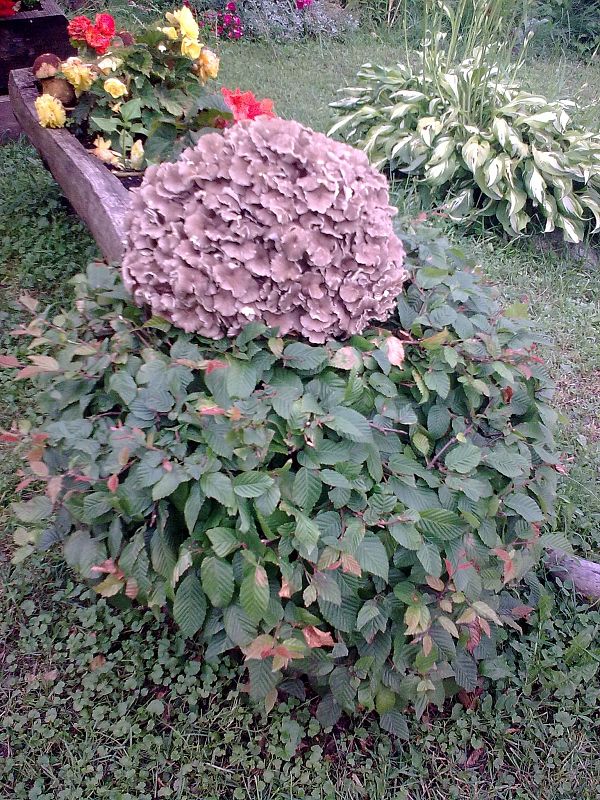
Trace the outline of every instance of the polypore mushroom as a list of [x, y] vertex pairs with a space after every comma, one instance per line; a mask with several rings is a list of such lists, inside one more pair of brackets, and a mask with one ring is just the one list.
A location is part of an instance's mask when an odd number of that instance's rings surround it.
[[315, 343], [362, 332], [372, 320], [385, 320], [395, 308], [395, 300], [408, 276], [404, 265], [404, 250], [391, 225], [396, 210], [389, 205], [387, 180], [370, 165], [366, 154], [291, 121], [263, 116], [201, 137], [196, 146], [183, 152], [178, 161], [149, 167], [139, 190], [133, 197], [127, 223], [127, 241], [123, 267], [124, 282], [138, 304], [150, 306], [153, 313], [168, 318], [178, 327], [212, 338], [236, 335], [252, 319], [279, 328], [281, 335], [296, 333]]

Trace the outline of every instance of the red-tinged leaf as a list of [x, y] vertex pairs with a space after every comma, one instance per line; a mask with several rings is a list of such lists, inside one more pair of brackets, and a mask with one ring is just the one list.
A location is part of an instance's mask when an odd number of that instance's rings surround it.
[[400, 366], [404, 363], [405, 355], [404, 347], [401, 341], [397, 338], [393, 336], [389, 336], [385, 341], [385, 349], [388, 359], [392, 365]]
[[361, 364], [361, 359], [358, 351], [353, 346], [345, 346], [336, 351], [331, 361], [331, 364], [339, 369], [350, 370], [357, 367]]
[[30, 378], [42, 373], [44, 370], [39, 367], [35, 366], [27, 366], [20, 370], [14, 377], [15, 380], [20, 380]]
[[510, 609], [510, 615], [515, 619], [527, 619], [534, 609], [532, 607], [525, 605], [519, 605]]
[[567, 469], [563, 464], [559, 463], [557, 463], [554, 467], [557, 472], [564, 475], [569, 473]]
[[15, 492], [18, 493], [22, 491], [35, 481], [33, 477], [27, 477], [20, 481], [15, 488]]
[[502, 391], [502, 395], [504, 402], [508, 404], [511, 400], [514, 392], [513, 393], [513, 389], [510, 387], [505, 387]]
[[532, 372], [530, 368], [525, 364], [519, 364], [517, 367], [527, 380], [531, 379], [532, 375]]
[[510, 560], [511, 559], [510, 555], [507, 551], [503, 549], [498, 547], [499, 548], [494, 548], [492, 551], [495, 555], [503, 561], [505, 562]]
[[200, 415], [205, 416], [210, 416], [225, 415], [227, 412], [223, 409], [217, 406], [210, 406], [206, 407], [202, 407], [198, 409]]
[[7, 431], [3, 431], [5, 432], [0, 433], [0, 442], [5, 443], [17, 443], [22, 439], [20, 434]]
[[314, 626], [307, 626], [302, 631], [304, 637], [309, 648], [330, 647], [335, 646], [335, 643], [330, 632], [322, 631]]
[[342, 572], [360, 577], [362, 574], [362, 570], [360, 565], [356, 559], [352, 555], [348, 554], [342, 554], [341, 559]]
[[423, 636], [422, 642], [423, 652], [426, 658], [431, 653], [433, 646], [433, 639], [428, 633]]
[[466, 709], [473, 709], [477, 707], [479, 700], [479, 698], [482, 693], [482, 689], [478, 687], [474, 692], [468, 692], [462, 688], [458, 694], [458, 698], [465, 708]]
[[46, 494], [54, 505], [60, 493], [62, 486], [62, 476], [53, 476], [49, 478], [46, 487]]
[[213, 359], [211, 360], [207, 360], [203, 362], [203, 367], [205, 370], [207, 375], [218, 369], [227, 368], [228, 364], [224, 362], [217, 359]]
[[57, 360], [52, 357], [43, 355], [33, 355], [29, 357], [29, 358], [32, 363], [39, 368], [44, 371], [53, 372], [60, 370], [60, 366]]
[[292, 597], [292, 589], [291, 585], [287, 582], [285, 578], [281, 580], [282, 582], [281, 588], [278, 593], [279, 597], [284, 598], [288, 598], [288, 599]]
[[262, 634], [255, 639], [247, 646], [241, 648], [246, 657], [246, 660], [262, 660], [272, 655], [275, 643], [275, 639], [271, 636], [267, 634]]
[[173, 465], [172, 464], [168, 459], [164, 459], [161, 464], [161, 465], [165, 471], [170, 473], [173, 469]]
[[47, 441], [49, 434], [41, 432], [36, 432], [31, 435], [31, 440], [35, 445], [39, 445]]
[[467, 643], [467, 650], [472, 654], [474, 650], [480, 642], [481, 638], [481, 629], [478, 623], [478, 619], [475, 622], [471, 623], [467, 626], [469, 630], [469, 639]]
[[472, 768], [481, 766], [486, 759], [486, 752], [483, 747], [474, 749], [467, 759], [465, 763], [465, 768]]
[[119, 484], [119, 478], [117, 474], [112, 474], [107, 481], [107, 485], [109, 492], [113, 493], [117, 491]]
[[455, 571], [454, 567], [452, 563], [449, 559], [445, 558], [444, 560], [446, 571], [450, 579], [453, 575]]
[[49, 474], [49, 468], [43, 461], [39, 460], [31, 461], [30, 460], [29, 464], [31, 471], [38, 477], [42, 478], [46, 478]]
[[15, 368], [23, 366], [15, 356], [7, 355], [0, 355], [0, 367], [7, 368]]
[[122, 577], [123, 574], [119, 567], [116, 564], [113, 559], [106, 559], [105, 561], [97, 565], [90, 566], [90, 572], [94, 573], [103, 574], [112, 574], [117, 575], [120, 573]]
[[491, 629], [489, 623], [486, 619], [482, 617], [478, 617], [478, 622], [481, 629], [486, 635], [489, 639], [491, 636]]
[[138, 582], [133, 578], [131, 577], [126, 580], [125, 595], [130, 599], [135, 599], [139, 591]]

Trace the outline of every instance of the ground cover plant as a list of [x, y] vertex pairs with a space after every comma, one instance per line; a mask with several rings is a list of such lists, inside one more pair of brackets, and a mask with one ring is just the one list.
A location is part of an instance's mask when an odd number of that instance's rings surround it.
[[[568, 242], [579, 242], [598, 229], [600, 218], [600, 136], [573, 124], [570, 101], [550, 103], [546, 98], [523, 91], [520, 74], [524, 55], [507, 63], [506, 24], [499, 9], [489, 14], [485, 0], [473, 0], [468, 38], [460, 35], [465, 20], [448, 9], [436, 16], [433, 2], [417, 66], [407, 61], [391, 68], [366, 63], [359, 72], [357, 86], [344, 91], [345, 96], [331, 105], [342, 116], [330, 130], [366, 151], [374, 163], [392, 175], [412, 177], [425, 207], [439, 206], [454, 220], [472, 222], [484, 218], [495, 218], [509, 235], [560, 229]], [[450, 34], [443, 31], [445, 17], [450, 27]]]
[[[595, 719], [597, 680], [596, 612], [542, 581], [551, 601], [530, 614], [523, 639], [515, 637], [504, 651], [510, 671], [484, 699], [467, 697], [411, 726], [411, 741], [398, 747], [367, 718], [348, 729], [323, 730], [307, 700], [283, 699], [265, 720], [253, 716], [242, 694], [229, 695], [235, 681], [224, 661], [217, 688], [211, 668], [203, 668], [199, 701], [190, 689], [198, 686], [196, 652], [161, 620], [115, 611], [82, 589], [59, 563], [32, 561], [10, 567], [11, 539], [5, 535], [2, 570], [2, 723], [9, 734], [2, 745], [2, 793], [10, 797], [145, 796], [267, 797], [422, 798], [595, 798], [598, 741]], [[598, 425], [594, 375], [600, 363], [594, 328], [599, 316], [599, 288], [591, 272], [574, 258], [490, 241], [480, 243], [477, 254], [488, 276], [500, 282], [507, 302], [529, 300], [534, 315], [557, 343], [542, 351], [559, 383], [558, 400], [570, 420], [561, 437], [572, 462], [561, 487], [560, 524], [583, 554], [597, 551], [598, 504], [593, 457]], [[325, 130], [329, 122], [322, 102], [367, 59], [388, 59], [394, 48], [391, 43], [358, 36], [343, 47], [270, 48], [246, 44], [231, 59], [232, 81], [273, 96], [282, 112]], [[60, 206], [47, 214], [49, 231], [40, 228], [36, 247], [29, 251], [27, 225], [5, 207], [9, 192], [1, 192], [3, 245], [12, 255], [3, 265], [4, 346], [25, 360], [25, 345], [7, 332], [26, 317], [12, 304], [23, 281], [60, 307], [71, 288], [60, 283], [65, 268], [53, 266], [60, 257], [70, 270], [88, 262], [86, 235], [65, 224], [69, 218]], [[573, 69], [557, 62], [531, 63], [526, 74], [531, 89], [576, 95], [582, 82], [586, 123], [594, 124], [595, 66]], [[9, 183], [35, 220], [35, 207], [46, 207], [41, 187], [55, 203], [56, 192], [27, 148], [8, 147], [0, 151], [4, 176], [8, 158], [16, 166]], [[5, 428], [18, 412], [34, 420], [24, 382], [11, 383], [3, 418]], [[15, 459], [3, 458], [4, 503], [17, 480]], [[315, 67], [310, 81], [298, 81], [307, 62]]]

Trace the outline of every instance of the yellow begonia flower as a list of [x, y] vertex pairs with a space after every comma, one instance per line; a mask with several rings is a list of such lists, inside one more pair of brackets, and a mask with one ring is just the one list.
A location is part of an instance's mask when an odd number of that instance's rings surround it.
[[77, 96], [90, 89], [94, 80], [94, 75], [89, 65], [84, 64], [80, 59], [74, 57], [66, 60], [61, 66], [61, 71], [67, 80], [74, 88]]
[[196, 40], [186, 37], [182, 40], [181, 49], [181, 54], [189, 58], [194, 61], [199, 58], [202, 50], [202, 45]]
[[178, 37], [178, 33], [175, 27], [165, 27], [158, 29], [163, 33], [171, 40], [176, 40]]
[[196, 65], [196, 71], [200, 79], [204, 82], [208, 79], [214, 79], [218, 76], [220, 60], [214, 52], [206, 48], [202, 50]]
[[117, 99], [121, 97], [126, 95], [128, 91], [126, 86], [123, 82], [118, 79], [114, 78], [108, 78], [104, 83], [104, 90], [114, 98]]
[[101, 137], [97, 137], [94, 142], [94, 148], [90, 151], [93, 155], [104, 163], [113, 165], [117, 165], [119, 161], [119, 155], [111, 149], [111, 140], [107, 140]]
[[132, 168], [136, 169], [140, 169], [143, 165], [144, 159], [144, 149], [142, 141], [138, 139], [133, 144], [130, 153], [130, 161]]
[[35, 99], [35, 106], [39, 121], [41, 126], [47, 128], [60, 128], [64, 127], [66, 120], [66, 112], [60, 100], [48, 94], [44, 94]]
[[104, 58], [97, 63], [98, 68], [102, 71], [103, 74], [107, 75], [111, 72], [115, 72], [123, 63], [122, 59], [117, 58], [111, 56]]
[[199, 27], [190, 9], [184, 6], [181, 9], [171, 13], [167, 13], [166, 17], [169, 22], [174, 25], [178, 25], [183, 36], [197, 41], [199, 34]]

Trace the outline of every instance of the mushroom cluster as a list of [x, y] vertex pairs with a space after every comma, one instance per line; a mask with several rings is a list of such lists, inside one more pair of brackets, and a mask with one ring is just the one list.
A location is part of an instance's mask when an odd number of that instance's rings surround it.
[[278, 328], [281, 335], [296, 333], [314, 343], [362, 332], [372, 320], [387, 319], [407, 277], [402, 244], [394, 233], [386, 179], [371, 167], [365, 154], [289, 120], [262, 117], [202, 136], [196, 146], [183, 152], [177, 162], [148, 167], [141, 188], [135, 193], [126, 225], [127, 237], [123, 268], [124, 282], [138, 305], [146, 305], [184, 330], [212, 338], [236, 335], [248, 322], [257, 320]]

